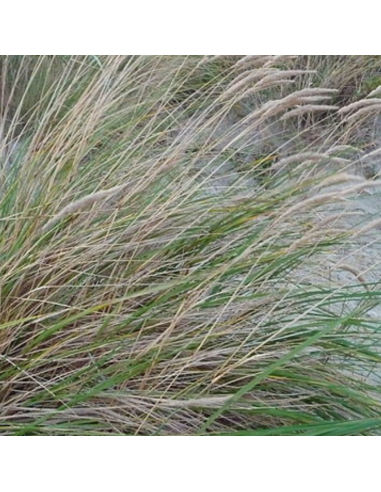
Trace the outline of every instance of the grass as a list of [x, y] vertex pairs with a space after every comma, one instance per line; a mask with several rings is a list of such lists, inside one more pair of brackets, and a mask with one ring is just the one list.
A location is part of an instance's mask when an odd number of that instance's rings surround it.
[[[351, 70], [354, 62], [367, 69], [372, 81], [377, 57], [316, 57], [244, 59], [238, 56], [211, 58], [199, 56], [101, 55], [55, 56], [3, 55], [0, 60], [0, 271], [0, 435], [347, 435], [380, 434], [380, 327], [371, 314], [380, 302], [380, 285], [373, 278], [339, 285], [313, 275], [314, 267], [354, 241], [352, 226], [319, 227], [328, 207], [355, 200], [360, 192], [359, 182], [342, 173], [376, 142], [358, 138], [364, 122], [341, 124], [336, 113], [309, 119], [304, 117], [281, 120], [283, 115], [320, 97], [338, 96], [323, 89], [341, 89], [349, 78], [362, 86], [365, 72]], [[294, 69], [310, 71], [311, 65], [321, 83], [308, 95], [311, 73], [291, 74]], [[315, 158], [290, 159], [288, 166], [277, 166], [278, 159], [313, 151]], [[342, 180], [344, 188], [331, 188], [327, 177]], [[345, 143], [345, 161], [332, 158], [343, 154], [334, 150]], [[338, 74], [334, 82], [325, 79], [325, 73]], [[361, 182], [363, 189], [374, 186], [374, 180]], [[367, 225], [361, 217], [357, 229]]]

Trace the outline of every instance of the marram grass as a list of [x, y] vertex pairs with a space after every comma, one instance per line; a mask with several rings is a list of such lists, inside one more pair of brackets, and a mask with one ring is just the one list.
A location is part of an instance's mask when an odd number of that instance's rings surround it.
[[[354, 230], [335, 223], [345, 212], [324, 219], [325, 207], [355, 200], [359, 193], [380, 184], [346, 173], [346, 167], [358, 160], [351, 148], [363, 152], [352, 127], [345, 126], [336, 107], [337, 84], [322, 86], [328, 57], [246, 56], [94, 56], [1, 56], [0, 61], [0, 435], [312, 435], [380, 434], [380, 324], [368, 313], [380, 303], [381, 286], [353, 274], [353, 282], [343, 286], [312, 278], [311, 268], [351, 241], [352, 234], [363, 234], [379, 224], [376, 216], [369, 222], [360, 219]], [[318, 120], [299, 120], [319, 105], [323, 114]], [[346, 101], [341, 114], [371, 104]], [[340, 76], [354, 61], [333, 60]], [[264, 156], [282, 155], [278, 161], [263, 167]], [[364, 60], [367, 69], [379, 60]], [[342, 159], [337, 150], [342, 147], [347, 155]], [[331, 188], [338, 182], [345, 188]]]

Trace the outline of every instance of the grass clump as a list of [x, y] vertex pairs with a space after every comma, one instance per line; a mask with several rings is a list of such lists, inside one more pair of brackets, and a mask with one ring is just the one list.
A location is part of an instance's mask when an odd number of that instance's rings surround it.
[[[336, 158], [335, 148], [348, 143], [348, 131], [329, 116], [298, 131], [281, 117], [324, 96], [323, 105], [335, 92], [331, 87], [309, 88], [310, 68], [292, 68], [304, 64], [304, 57], [213, 56], [9, 56], [1, 57], [0, 169], [0, 433], [11, 435], [209, 434], [279, 435], [380, 433], [379, 324], [370, 314], [379, 304], [380, 290], [378, 283], [367, 278], [340, 285], [314, 277], [314, 266], [351, 242], [352, 228], [325, 215], [330, 208], [350, 201], [378, 184], [342, 172], [356, 162], [357, 157]], [[245, 101], [245, 114], [237, 114], [236, 105]], [[356, 231], [365, 230], [360, 217]], [[331, 188], [339, 182], [344, 188]]]

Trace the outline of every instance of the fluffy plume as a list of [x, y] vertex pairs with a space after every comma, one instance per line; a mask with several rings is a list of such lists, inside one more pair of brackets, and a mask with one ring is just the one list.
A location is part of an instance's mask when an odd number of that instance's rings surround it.
[[126, 185], [120, 185], [114, 187], [107, 190], [102, 190], [91, 194], [81, 198], [67, 205], [56, 215], [49, 220], [42, 228], [42, 232], [44, 233], [51, 229], [59, 222], [64, 218], [70, 215], [86, 208], [91, 207], [95, 203], [104, 200], [113, 196], [119, 192], [126, 188]]
[[338, 109], [338, 106], [324, 105], [318, 105], [306, 104], [308, 105], [301, 106], [290, 111], [283, 115], [281, 119], [284, 120], [291, 118], [296, 117], [303, 115], [307, 113], [313, 113], [323, 111], [334, 111]]

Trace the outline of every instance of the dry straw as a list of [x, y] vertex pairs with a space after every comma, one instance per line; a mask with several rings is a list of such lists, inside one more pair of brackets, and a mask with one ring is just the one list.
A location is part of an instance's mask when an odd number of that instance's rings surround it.
[[355, 276], [362, 284], [366, 284], [367, 283], [365, 278], [362, 275], [362, 273], [352, 266], [345, 263], [343, 264], [341, 264], [336, 267], [338, 269], [347, 271]]

